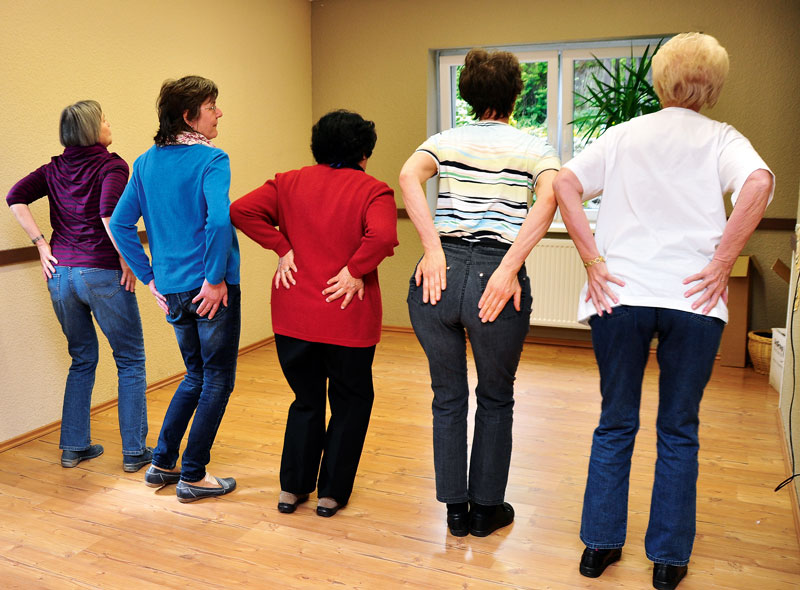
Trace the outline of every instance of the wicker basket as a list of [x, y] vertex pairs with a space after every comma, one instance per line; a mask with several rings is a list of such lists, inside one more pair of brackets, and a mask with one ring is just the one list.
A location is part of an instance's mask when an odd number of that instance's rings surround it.
[[769, 373], [771, 359], [772, 337], [771, 332], [763, 331], [750, 331], [748, 334], [748, 352], [753, 365], [754, 371], [758, 374], [765, 375]]

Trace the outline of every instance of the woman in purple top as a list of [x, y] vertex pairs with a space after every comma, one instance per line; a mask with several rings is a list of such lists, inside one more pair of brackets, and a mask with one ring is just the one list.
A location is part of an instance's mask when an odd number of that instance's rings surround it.
[[[65, 151], [15, 184], [6, 199], [15, 217], [37, 247], [54, 309], [67, 340], [72, 361], [65, 386], [60, 443], [62, 467], [76, 467], [79, 462], [102, 455], [103, 447], [90, 441], [90, 407], [98, 356], [98, 340], [92, 319], [93, 315], [112, 348], [118, 372], [118, 411], [123, 454], [123, 471], [135, 472], [151, 461], [152, 450], [145, 445], [147, 433], [145, 359], [141, 322], [134, 289], [135, 277], [119, 254], [108, 230], [108, 222], [128, 179], [128, 166], [122, 158], [106, 149], [112, 140], [110, 126], [96, 101], [81, 101], [65, 108], [61, 114], [60, 139]], [[45, 195], [49, 197], [52, 234], [49, 243], [31, 214], [29, 204]]]

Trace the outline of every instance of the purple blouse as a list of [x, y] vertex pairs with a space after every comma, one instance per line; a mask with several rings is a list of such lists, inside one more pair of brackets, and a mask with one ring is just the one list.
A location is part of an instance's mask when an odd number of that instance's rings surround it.
[[28, 175], [13, 186], [6, 199], [9, 206], [16, 204], [29, 204], [45, 195], [49, 196], [51, 224], [53, 231], [50, 241], [52, 252], [60, 266], [120, 269], [119, 257], [100, 219], [111, 216], [128, 179], [129, 168], [126, 162], [115, 153], [111, 153], [101, 144], [91, 146], [66, 147], [62, 155], [53, 157], [50, 162]]

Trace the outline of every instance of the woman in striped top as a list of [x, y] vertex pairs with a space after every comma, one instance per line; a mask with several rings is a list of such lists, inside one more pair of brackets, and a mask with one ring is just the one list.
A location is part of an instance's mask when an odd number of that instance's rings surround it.
[[[507, 52], [488, 53], [479, 49], [468, 52], [459, 82], [460, 95], [470, 104], [476, 123], [444, 131], [426, 140], [406, 162], [399, 177], [406, 209], [421, 238], [424, 253], [411, 280], [408, 298], [409, 311], [413, 328], [428, 357], [433, 391], [433, 436], [437, 499], [447, 504], [447, 521], [451, 534], [484, 536], [513, 522], [514, 510], [504, 499], [512, 448], [513, 383], [531, 313], [531, 293], [524, 262], [533, 247], [545, 234], [557, 209], [551, 185], [560, 163], [555, 151], [547, 142], [509, 126], [509, 118], [522, 87], [521, 72], [517, 58]], [[469, 390], [467, 380], [466, 341], [468, 334], [477, 370], [475, 427], [468, 471], [467, 464], [467, 417]], [[422, 184], [437, 173], [440, 179], [435, 216], [431, 219]], [[535, 191], [535, 205], [529, 207]]]

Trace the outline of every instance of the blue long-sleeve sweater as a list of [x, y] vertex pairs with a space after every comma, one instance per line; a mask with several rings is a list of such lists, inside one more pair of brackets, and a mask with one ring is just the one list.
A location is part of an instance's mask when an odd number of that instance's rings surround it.
[[[162, 147], [154, 146], [135, 160], [132, 175], [111, 218], [110, 227], [120, 252], [139, 280], [146, 284], [154, 278], [157, 289], [163, 294], [189, 291], [202, 286], [204, 279], [214, 285], [224, 280], [229, 284], [239, 284], [239, 251], [237, 238], [229, 216], [230, 163], [227, 154], [220, 149], [202, 145], [172, 145]], [[137, 221], [144, 218], [152, 261], [152, 266], [137, 235]]]

